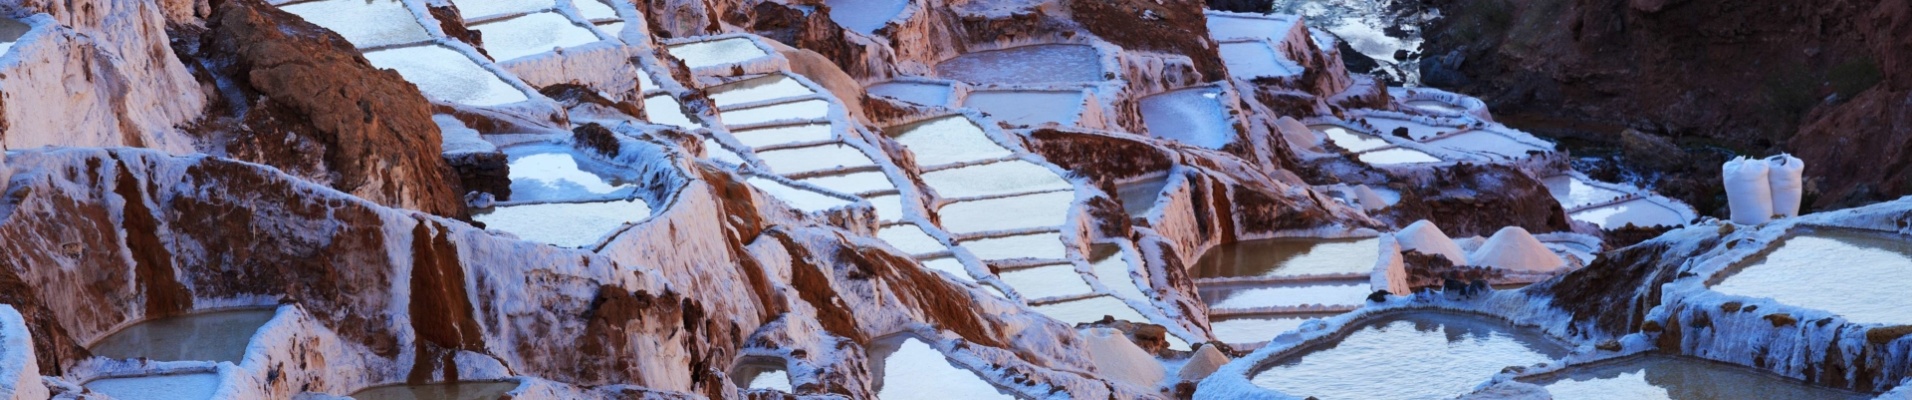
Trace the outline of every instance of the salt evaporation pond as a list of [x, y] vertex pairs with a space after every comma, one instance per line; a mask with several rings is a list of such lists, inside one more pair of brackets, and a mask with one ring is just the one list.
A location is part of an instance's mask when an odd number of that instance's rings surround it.
[[430, 35], [400, 0], [327, 0], [284, 5], [281, 9], [296, 15], [313, 24], [334, 31], [358, 48], [366, 48], [423, 42], [433, 39]]
[[721, 111], [720, 116], [725, 124], [731, 126], [745, 125], [784, 120], [808, 121], [821, 119], [827, 117], [830, 110], [830, 102], [815, 99], [746, 108]]
[[732, 131], [732, 136], [745, 146], [758, 147], [768, 145], [791, 143], [813, 143], [836, 140], [831, 125], [826, 123], [789, 125], [746, 130]]
[[605, 2], [598, 0], [574, 0], [572, 3], [582, 17], [589, 21], [595, 21], [611, 19], [615, 19], [619, 17], [615, 9]]
[[1040, 191], [1070, 190], [1073, 186], [1056, 173], [1041, 165], [1021, 160], [1015, 160], [938, 170], [921, 174], [923, 181], [941, 197], [950, 198], [1002, 195]]
[[1404, 105], [1418, 109], [1440, 113], [1461, 113], [1466, 111], [1464, 108], [1445, 102], [1434, 100], [1411, 100], [1404, 102]]
[[680, 103], [673, 97], [667, 94], [659, 94], [644, 98], [645, 111], [653, 123], [688, 129], [693, 129], [701, 126], [682, 111]]
[[467, 20], [471, 20], [507, 14], [529, 13], [549, 9], [555, 5], [553, 1], [541, 0], [452, 0], [453, 5], [457, 6], [462, 17]]
[[1065, 258], [1066, 250], [1055, 232], [964, 240], [959, 244], [981, 260], [1004, 260], [1021, 258], [1059, 260]]
[[1395, 134], [1397, 129], [1406, 129], [1407, 138], [1417, 141], [1421, 141], [1461, 129], [1459, 127], [1445, 126], [1437, 126], [1406, 120], [1382, 117], [1366, 118], [1366, 122], [1382, 135], [1399, 136]]
[[1295, 307], [1307, 305], [1361, 305], [1373, 290], [1367, 280], [1338, 282], [1311, 282], [1298, 284], [1248, 285], [1211, 285], [1198, 288], [1199, 296], [1213, 309], [1250, 309], [1274, 307]]
[[1139, 108], [1150, 136], [1177, 141], [1205, 148], [1218, 149], [1234, 141], [1236, 134], [1235, 127], [1229, 121], [1227, 110], [1221, 102], [1222, 91], [1213, 87], [1172, 91], [1143, 98], [1139, 102]]
[[[759, 177], [752, 177], [745, 180], [760, 191], [770, 195], [803, 212], [817, 212], [847, 205], [852, 202], [814, 191], [787, 185], [775, 180]], [[879, 216], [883, 214], [882, 206], [878, 204], [877, 209]], [[873, 203], [877, 203], [877, 198], [868, 198]]]
[[1392, 165], [1426, 163], [1440, 162], [1440, 159], [1422, 151], [1405, 148], [1391, 148], [1358, 154], [1356, 158], [1363, 162], [1373, 165]]
[[1016, 399], [1013, 395], [998, 388], [981, 378], [978, 374], [955, 364], [933, 347], [910, 335], [898, 335], [873, 341], [869, 346], [868, 355], [870, 370], [881, 371], [873, 378], [877, 397], [886, 400], [931, 399]]
[[1283, 333], [1295, 330], [1308, 321], [1315, 320], [1329, 316], [1324, 314], [1299, 314], [1297, 315], [1251, 315], [1218, 317], [1211, 320], [1210, 327], [1216, 339], [1228, 344], [1253, 344], [1266, 342]]
[[1313, 396], [1323, 400], [1358, 399], [1443, 399], [1465, 394], [1508, 366], [1528, 366], [1551, 361], [1568, 353], [1568, 349], [1549, 338], [1487, 317], [1436, 312], [1407, 312], [1380, 317], [1354, 327], [1350, 333], [1331, 344], [1278, 360], [1255, 373], [1252, 378], [1253, 384], [1297, 397]]
[[929, 120], [893, 129], [900, 132], [895, 137], [896, 141], [911, 149], [918, 164], [926, 167], [971, 161], [1006, 157], [1014, 154], [988, 137], [979, 125], [964, 116], [954, 115]]
[[1868, 399], [1870, 395], [1816, 386], [1746, 367], [1683, 357], [1650, 355], [1594, 365], [1575, 367], [1553, 374], [1549, 378], [1531, 382], [1544, 386], [1556, 400], [1593, 400], [1616, 399], [1658, 400], [1727, 400], [1750, 399], [1776, 400], [1841, 399]]
[[1127, 214], [1133, 218], [1142, 218], [1146, 216], [1158, 200], [1162, 191], [1167, 185], [1169, 175], [1162, 175], [1124, 183], [1117, 184], [1117, 196], [1122, 203]]
[[677, 45], [667, 47], [670, 55], [683, 61], [688, 68], [698, 68], [738, 63], [768, 56], [767, 52], [748, 39], [740, 38], [728, 38], [712, 41], [697, 42]]
[[568, 147], [559, 145], [512, 146], [502, 150], [508, 158], [511, 193], [510, 200], [516, 202], [556, 201], [593, 199], [597, 200], [624, 199], [632, 197], [637, 189], [636, 174], [572, 151]]
[[540, 12], [501, 20], [472, 25], [472, 28], [484, 33], [484, 46], [490, 55], [501, 61], [550, 52], [557, 47], [567, 48], [600, 41], [590, 29], [573, 24], [567, 17], [555, 12]]
[[1241, 277], [1274, 277], [1331, 274], [1365, 274], [1371, 272], [1379, 259], [1379, 238], [1351, 239], [1314, 239], [1282, 238], [1274, 239], [1241, 241], [1217, 246], [1205, 253], [1193, 268], [1192, 275], [1198, 278]]
[[1118, 320], [1135, 321], [1150, 321], [1126, 303], [1112, 296], [1096, 296], [1079, 300], [1074, 300], [1034, 306], [1032, 308], [1040, 313], [1070, 325], [1100, 321], [1107, 315]]
[[525, 240], [565, 247], [581, 247], [597, 244], [604, 236], [621, 228], [626, 224], [642, 221], [650, 217], [653, 210], [642, 200], [631, 199], [593, 202], [567, 203], [546, 203], [500, 206], [487, 211], [473, 213], [473, 220], [484, 223], [489, 230], [509, 232]]
[[871, 86], [866, 90], [869, 95], [885, 97], [916, 104], [938, 106], [947, 106], [953, 93], [952, 87], [947, 84], [912, 82], [887, 82]]
[[143, 321], [127, 327], [94, 343], [89, 349], [95, 355], [115, 359], [130, 359], [143, 358], [159, 361], [225, 361], [237, 363], [243, 358], [245, 350], [258, 329], [275, 315], [274, 308], [204, 312]]
[[461, 382], [446, 382], [422, 384], [404, 384], [380, 386], [364, 389], [349, 396], [357, 400], [497, 400], [502, 398], [510, 391], [518, 387], [519, 383], [515, 381], [465, 381]]
[[1476, 130], [1457, 134], [1426, 142], [1430, 144], [1458, 150], [1490, 154], [1510, 158], [1517, 158], [1526, 157], [1529, 151], [1547, 152], [1551, 150], [1519, 141], [1504, 135], [1487, 131]]
[[905, 0], [825, 0], [825, 4], [830, 7], [829, 17], [841, 26], [863, 34], [870, 34], [883, 27], [891, 20], [901, 13], [909, 2]]
[[115, 399], [170, 400], [200, 400], [212, 398], [219, 386], [219, 378], [217, 374], [209, 372], [167, 375], [156, 375], [120, 378], [110, 378], [94, 380], [83, 385], [92, 392], [96, 392]]
[[1309, 127], [1314, 131], [1319, 132], [1326, 136], [1329, 141], [1351, 152], [1357, 153], [1387, 147], [1392, 144], [1384, 140], [1369, 134], [1354, 132], [1344, 127], [1333, 125], [1315, 125]]
[[999, 274], [1001, 279], [1022, 294], [1025, 298], [1034, 299], [1089, 294], [1094, 290], [1085, 282], [1072, 264], [1060, 264], [1005, 271]]
[[944, 61], [934, 66], [937, 76], [975, 84], [1022, 84], [1102, 81], [1106, 79], [1101, 64], [1099, 52], [1093, 47], [1086, 45], [1062, 44], [1048, 44], [1018, 47], [1000, 50], [967, 53]]
[[873, 160], [855, 147], [844, 144], [824, 144], [815, 146], [762, 151], [758, 152], [758, 157], [768, 166], [779, 174], [789, 175], [848, 168], [866, 167], [876, 165]]
[[963, 264], [958, 260], [952, 257], [940, 257], [936, 258], [921, 260], [920, 264], [926, 268], [934, 270], [946, 272], [960, 281], [965, 282], [974, 282], [974, 280], [969, 274]]
[[1289, 76], [1299, 74], [1302, 68], [1274, 51], [1265, 41], [1249, 41], [1247, 42], [1230, 42], [1220, 43], [1219, 54], [1234, 78], [1241, 79], [1250, 79], [1260, 77], [1268, 77]]
[[488, 106], [525, 101], [529, 98], [522, 92], [460, 52], [438, 45], [424, 45], [367, 52], [363, 55], [375, 67], [393, 69], [427, 96], [440, 100], [475, 106]]
[[1257, 15], [1251, 16], [1231, 14], [1207, 14], [1206, 23], [1211, 38], [1219, 39], [1243, 38], [1272, 39], [1277, 35], [1286, 35], [1293, 22], [1292, 18], [1278, 15]]
[[768, 76], [750, 79], [711, 89], [709, 97], [714, 105], [720, 108], [726, 108], [741, 104], [814, 94], [815, 92], [795, 79], [783, 74], [775, 74]]
[[1590, 222], [1604, 229], [1616, 229], [1630, 225], [1642, 227], [1659, 226], [1678, 226], [1687, 222], [1680, 212], [1646, 199], [1636, 199], [1615, 204], [1575, 212], [1570, 215], [1572, 219]]
[[1856, 323], [1912, 324], [1912, 296], [1906, 296], [1902, 283], [1912, 278], [1912, 239], [1888, 233], [1870, 233], [1840, 229], [1820, 229], [1782, 239], [1769, 253], [1751, 258], [1745, 267], [1719, 281], [1711, 289], [1722, 293], [1759, 298], [1771, 298], [1783, 304], [1832, 312]]
[[1563, 207], [1569, 210], [1617, 200], [1626, 195], [1621, 192], [1593, 185], [1583, 180], [1567, 175], [1557, 175], [1557, 176], [1542, 179], [1543, 184], [1557, 201], [1561, 203]]
[[731, 377], [734, 383], [741, 389], [768, 389], [786, 392], [794, 392], [788, 372], [781, 360], [765, 359], [752, 359], [743, 362], [732, 368]]
[[946, 205], [939, 210], [945, 229], [954, 234], [966, 234], [990, 231], [1000, 231], [1061, 226], [1066, 220], [1075, 196], [1072, 192], [1062, 191], [958, 202]]
[[31, 26], [17, 20], [5, 17], [0, 17], [0, 56], [4, 56], [11, 47], [23, 36], [31, 29]]
[[902, 224], [881, 228], [877, 234], [878, 238], [896, 248], [909, 254], [916, 255], [939, 252], [945, 249], [941, 242], [928, 234], [918, 226], [914, 224]]
[[888, 175], [880, 171], [858, 172], [827, 175], [802, 179], [799, 181], [843, 193], [857, 195], [870, 193], [897, 190], [895, 186], [890, 182]]
[[1061, 125], [1074, 125], [1081, 115], [1087, 95], [1081, 91], [1031, 91], [987, 91], [971, 93], [965, 100], [964, 106], [976, 109], [992, 116], [998, 120], [1015, 125], [1033, 126], [1048, 123], [1055, 123]]
[[870, 196], [864, 198], [867, 202], [871, 203], [877, 216], [880, 221], [895, 221], [903, 218], [903, 209], [901, 197], [897, 194], [888, 194], [884, 195]]

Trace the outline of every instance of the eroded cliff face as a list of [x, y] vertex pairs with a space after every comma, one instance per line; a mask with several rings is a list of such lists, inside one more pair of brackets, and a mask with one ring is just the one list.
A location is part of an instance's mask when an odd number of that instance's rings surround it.
[[[1904, 182], [1905, 146], [1900, 115], [1907, 114], [1906, 3], [1898, 0], [1831, 1], [1811, 5], [1700, 0], [1554, 0], [1540, 1], [1454, 0], [1435, 3], [1445, 16], [1429, 25], [1422, 73], [1427, 84], [1481, 96], [1504, 122], [1576, 143], [1585, 153], [1648, 166], [1642, 179], [1713, 214], [1724, 213], [1718, 190], [1688, 190], [1692, 186], [1716, 187], [1718, 168], [1686, 165], [1717, 165], [1719, 153], [1761, 154], [1792, 151], [1812, 166], [1805, 172], [1818, 189], [1807, 199], [1818, 208], [1848, 207], [1912, 193]], [[1684, 162], [1656, 168], [1640, 161], [1669, 154], [1624, 155], [1621, 132], [1629, 128], [1670, 139], [1691, 154], [1670, 154]]]

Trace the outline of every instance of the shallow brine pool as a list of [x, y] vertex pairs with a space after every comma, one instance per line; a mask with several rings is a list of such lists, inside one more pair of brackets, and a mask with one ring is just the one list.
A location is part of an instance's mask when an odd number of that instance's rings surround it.
[[1445, 102], [1434, 100], [1427, 100], [1411, 100], [1404, 102], [1406, 106], [1422, 110], [1446, 114], [1461, 113], [1467, 111], [1464, 108]]
[[1062, 125], [1073, 125], [1080, 119], [1086, 99], [1085, 93], [1080, 91], [988, 91], [973, 93], [966, 98], [964, 106], [982, 111], [1000, 121], [1015, 125], [1033, 126], [1051, 123]]
[[568, 146], [552, 145], [511, 146], [503, 150], [509, 161], [509, 177], [511, 181], [511, 201], [522, 202], [576, 200], [605, 200], [630, 198], [636, 191], [636, 174], [572, 151]]
[[945, 229], [954, 234], [968, 234], [988, 231], [1011, 230], [1060, 226], [1066, 221], [1075, 196], [1073, 192], [1063, 191], [959, 202], [946, 205], [939, 210]]
[[568, 48], [599, 41], [598, 37], [590, 29], [573, 24], [567, 17], [555, 12], [540, 12], [517, 17], [473, 25], [472, 28], [484, 33], [484, 46], [490, 55], [501, 62], [527, 56], [551, 52], [558, 47]]
[[1405, 148], [1392, 148], [1358, 154], [1356, 158], [1363, 162], [1373, 165], [1392, 165], [1426, 163], [1440, 162], [1440, 159], [1422, 151]]
[[866, 90], [869, 95], [886, 97], [915, 104], [937, 106], [947, 106], [953, 91], [951, 86], [947, 84], [914, 82], [887, 82], [871, 86]]
[[898, 335], [874, 341], [869, 345], [868, 354], [870, 369], [879, 372], [873, 379], [877, 398], [888, 400], [919, 399], [1014, 399], [1015, 397], [984, 380], [976, 373], [957, 365], [949, 360], [939, 351], [915, 337], [907, 335]]
[[1383, 135], [1400, 136], [1396, 134], [1397, 129], [1406, 129], [1407, 138], [1418, 141], [1423, 141], [1436, 136], [1459, 130], [1459, 127], [1449, 126], [1435, 126], [1407, 120], [1379, 117], [1373, 117], [1366, 120], [1376, 131]]
[[791, 125], [735, 131], [731, 135], [744, 145], [754, 147], [791, 143], [808, 143], [830, 141], [835, 138], [831, 125], [826, 123], [808, 124]]
[[1156, 203], [1168, 182], [1168, 175], [1164, 175], [1118, 184], [1116, 194], [1122, 203], [1127, 214], [1133, 218], [1144, 218]]
[[260, 327], [275, 315], [275, 308], [203, 312], [180, 316], [155, 319], [136, 323], [95, 342], [89, 349], [95, 355], [115, 359], [145, 358], [157, 361], [225, 361], [237, 363], [243, 358], [246, 348]]
[[1065, 258], [1066, 251], [1056, 232], [964, 240], [959, 244], [981, 260], [1002, 260], [1023, 258], [1057, 260]]
[[1210, 321], [1211, 331], [1217, 340], [1231, 344], [1252, 344], [1268, 342], [1280, 334], [1295, 330], [1308, 321], [1330, 316], [1322, 314], [1304, 314], [1300, 315], [1255, 315], [1218, 317]]
[[1032, 299], [1089, 294], [1094, 291], [1071, 264], [1058, 264], [1000, 272], [1001, 279], [1022, 294], [1025, 298]]
[[422, 384], [408, 384], [390, 385], [368, 388], [352, 394], [351, 397], [357, 400], [499, 400], [508, 392], [518, 387], [519, 383], [515, 381], [467, 381], [465, 382], [446, 382]]
[[1551, 150], [1519, 141], [1497, 133], [1475, 130], [1446, 137], [1426, 142], [1430, 144], [1463, 151], [1490, 154], [1510, 158], [1519, 158], [1526, 157], [1529, 151], [1546, 152]]
[[1005, 157], [1014, 154], [988, 137], [982, 128], [965, 116], [957, 115], [933, 119], [892, 129], [899, 132], [894, 139], [911, 150], [918, 165], [925, 167]]
[[775, 121], [809, 121], [821, 119], [828, 116], [831, 104], [823, 100], [803, 100], [794, 102], [739, 109], [724, 110], [720, 112], [720, 116], [726, 126], [737, 126], [770, 122]]
[[1544, 386], [1556, 400], [1636, 399], [1641, 400], [1725, 400], [1751, 399], [1779, 400], [1798, 399], [1866, 399], [1872, 396], [1853, 392], [1815, 386], [1751, 368], [1683, 357], [1649, 355], [1618, 361], [1571, 368], [1534, 383]]
[[775, 74], [768, 76], [746, 80], [711, 89], [709, 97], [716, 107], [725, 108], [741, 104], [816, 94], [815, 92], [795, 79], [783, 74]]
[[1204, 254], [1192, 272], [1198, 278], [1239, 277], [1272, 277], [1327, 274], [1365, 274], [1373, 271], [1379, 259], [1379, 238], [1351, 239], [1285, 239], [1276, 239], [1241, 241], [1217, 246]]
[[[752, 177], [745, 180], [757, 189], [770, 195], [803, 212], [817, 212], [847, 205], [853, 203], [847, 200], [802, 188], [791, 186], [775, 180], [758, 177]], [[877, 204], [878, 214], [882, 215], [882, 206]], [[870, 198], [871, 203], [877, 203], [877, 198]]]
[[1325, 135], [1329, 141], [1351, 152], [1358, 153], [1390, 146], [1392, 144], [1385, 140], [1371, 135], [1352, 131], [1344, 127], [1332, 125], [1316, 125], [1309, 128]]
[[395, 0], [326, 0], [280, 6], [282, 10], [292, 13], [313, 24], [334, 31], [358, 48], [364, 48], [421, 42], [431, 40], [430, 35], [402, 2]]
[[1250, 79], [1260, 77], [1275, 77], [1296, 75], [1301, 72], [1302, 68], [1274, 51], [1266, 42], [1258, 41], [1220, 43], [1219, 54], [1233, 77], [1240, 79]]
[[1612, 201], [1624, 197], [1624, 193], [1593, 185], [1583, 180], [1567, 175], [1560, 175], [1543, 179], [1542, 182], [1556, 200], [1560, 202], [1564, 208], [1569, 210]]
[[92, 391], [116, 399], [169, 400], [199, 400], [212, 398], [218, 388], [220, 382], [217, 374], [208, 372], [183, 374], [140, 376], [136, 377], [100, 379], [85, 383], [84, 387]]
[[1361, 305], [1373, 290], [1367, 280], [1338, 282], [1316, 282], [1293, 284], [1215, 285], [1197, 288], [1201, 298], [1213, 309], [1251, 309], [1271, 307], [1294, 307], [1308, 305]]
[[1219, 89], [1209, 88], [1172, 91], [1143, 98], [1139, 102], [1139, 108], [1150, 136], [1173, 140], [1200, 147], [1218, 149], [1233, 142], [1236, 136], [1235, 127], [1229, 122], [1227, 110], [1221, 102], [1222, 93]]
[[672, 96], [665, 94], [659, 94], [644, 98], [645, 111], [653, 123], [688, 129], [693, 129], [701, 126], [682, 111], [681, 104]]
[[1033, 309], [1040, 313], [1070, 325], [1100, 321], [1107, 315], [1119, 320], [1142, 322], [1150, 321], [1124, 302], [1112, 296], [1096, 296], [1083, 299], [1033, 306]]
[[799, 181], [842, 193], [855, 195], [896, 190], [895, 186], [891, 183], [887, 175], [880, 171], [859, 172], [835, 174], [806, 178]]
[[499, 15], [535, 12], [551, 8], [556, 4], [552, 1], [536, 0], [452, 0], [453, 5], [457, 6], [463, 18], [469, 20]]
[[424, 45], [367, 52], [363, 55], [374, 67], [395, 69], [405, 80], [414, 84], [426, 95], [435, 99], [473, 106], [488, 106], [525, 101], [529, 98], [522, 92], [460, 52], [439, 45]]
[[1014, 160], [933, 171], [921, 174], [923, 181], [943, 198], [961, 198], [1071, 189], [1072, 185], [1054, 172], [1041, 165], [1021, 160]]
[[487, 229], [511, 233], [525, 240], [565, 247], [582, 247], [597, 244], [604, 236], [622, 228], [625, 224], [643, 221], [651, 216], [652, 210], [644, 201], [633, 199], [594, 202], [525, 204], [496, 207], [487, 212], [475, 212], [472, 217], [476, 221], [486, 224]]
[[4, 17], [0, 17], [0, 56], [2, 56], [23, 36], [31, 29], [31, 26], [15, 19]]
[[1590, 222], [1604, 229], [1616, 229], [1630, 225], [1643, 227], [1658, 226], [1682, 226], [1686, 221], [1682, 214], [1670, 208], [1646, 199], [1636, 199], [1615, 204], [1580, 211], [1570, 214], [1572, 219]]
[[1089, 45], [1049, 44], [1018, 47], [1000, 50], [967, 53], [939, 63], [935, 68], [937, 76], [977, 84], [1019, 84], [1104, 81], [1105, 77], [1101, 65], [1099, 52]]
[[858, 168], [876, 165], [873, 160], [855, 147], [844, 144], [825, 144], [816, 146], [782, 149], [758, 152], [758, 156], [764, 163], [778, 174], [787, 175], [848, 168]]
[[683, 61], [688, 68], [698, 68], [737, 63], [768, 56], [767, 52], [748, 39], [740, 38], [729, 38], [717, 40], [682, 44], [668, 47], [670, 55]]
[[1735, 295], [1772, 298], [1783, 304], [1829, 311], [1858, 323], [1912, 324], [1912, 296], [1906, 296], [1902, 283], [1912, 278], [1912, 240], [1898, 235], [1837, 229], [1823, 229], [1785, 238], [1770, 253], [1748, 259], [1749, 264], [1711, 287], [1714, 291]]
[[793, 387], [787, 370], [781, 360], [766, 359], [764, 360], [752, 360], [741, 363], [732, 369], [731, 377], [734, 383], [741, 389], [768, 389], [786, 392], [793, 392]]
[[1508, 366], [1525, 366], [1552, 361], [1569, 351], [1551, 339], [1488, 317], [1432, 312], [1410, 312], [1386, 316], [1361, 324], [1345, 337], [1329, 345], [1279, 360], [1254, 374], [1253, 384], [1298, 397], [1314, 396], [1323, 400], [1358, 399], [1443, 399], [1465, 394]]
[[909, 2], [905, 0], [826, 0], [825, 2], [830, 8], [829, 18], [845, 28], [864, 34], [870, 34], [883, 27], [902, 12]]

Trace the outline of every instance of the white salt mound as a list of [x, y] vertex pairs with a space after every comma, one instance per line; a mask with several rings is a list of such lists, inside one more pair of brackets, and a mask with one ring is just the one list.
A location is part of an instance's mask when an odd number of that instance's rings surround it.
[[1371, 211], [1380, 210], [1388, 207], [1389, 205], [1387, 201], [1371, 188], [1365, 185], [1356, 185], [1353, 190], [1356, 198], [1363, 209], [1367, 211]]
[[1723, 184], [1728, 196], [1731, 219], [1733, 223], [1749, 225], [1767, 222], [1774, 213], [1772, 189], [1770, 185], [1768, 163], [1757, 160], [1750, 160], [1743, 157], [1738, 157], [1724, 164], [1722, 168]]
[[1409, 225], [1394, 234], [1403, 251], [1411, 250], [1426, 254], [1432, 254], [1444, 256], [1457, 265], [1464, 265], [1467, 260], [1465, 254], [1456, 243], [1431, 222], [1426, 220], [1420, 220]]
[[1566, 267], [1566, 262], [1521, 227], [1509, 226], [1499, 230], [1471, 254], [1469, 265], [1486, 266], [1508, 270], [1538, 272], [1552, 272]]
[[1210, 346], [1203, 346], [1193, 354], [1187, 363], [1179, 371], [1178, 376], [1182, 381], [1201, 381], [1231, 360], [1215, 346]]
[[1297, 150], [1304, 150], [1316, 153], [1326, 153], [1326, 150], [1321, 147], [1322, 139], [1315, 134], [1310, 128], [1291, 117], [1285, 116], [1276, 121], [1276, 127], [1281, 135]]
[[1769, 165], [1768, 181], [1772, 198], [1773, 215], [1785, 217], [1795, 217], [1799, 215], [1803, 193], [1803, 161], [1788, 154], [1782, 154], [1764, 159]]
[[1153, 357], [1132, 342], [1121, 332], [1112, 328], [1094, 328], [1086, 332], [1086, 348], [1098, 370], [1104, 377], [1145, 388], [1155, 387], [1166, 375], [1164, 367]]

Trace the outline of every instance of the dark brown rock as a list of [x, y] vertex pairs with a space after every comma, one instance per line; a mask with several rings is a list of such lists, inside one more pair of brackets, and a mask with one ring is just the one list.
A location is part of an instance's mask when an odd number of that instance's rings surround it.
[[1502, 165], [1480, 165], [1464, 163], [1437, 169], [1425, 175], [1400, 176], [1395, 178], [1408, 184], [1400, 202], [1386, 211], [1380, 218], [1400, 227], [1421, 219], [1430, 220], [1454, 237], [1489, 236], [1503, 227], [1518, 226], [1534, 233], [1558, 232], [1572, 230], [1564, 210], [1540, 182], [1511, 167]]

